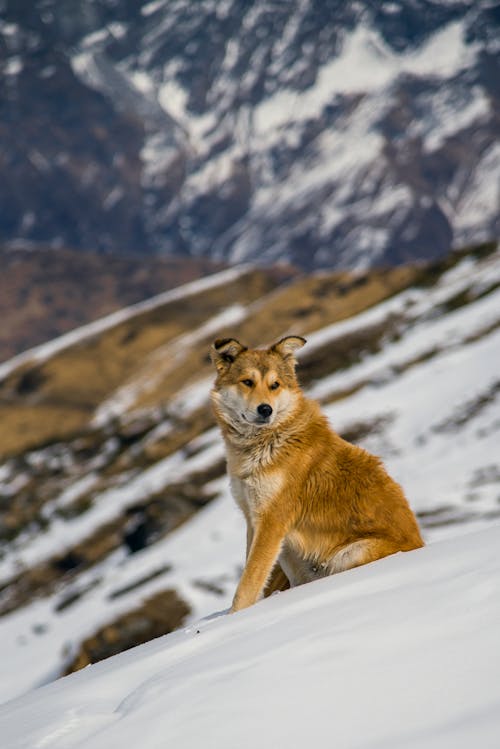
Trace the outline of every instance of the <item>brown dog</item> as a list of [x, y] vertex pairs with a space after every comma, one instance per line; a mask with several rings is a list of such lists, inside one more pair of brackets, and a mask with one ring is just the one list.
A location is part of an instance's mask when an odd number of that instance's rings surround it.
[[233, 496], [245, 515], [247, 526], [246, 565], [234, 597], [232, 612], [254, 604], [264, 592], [300, 584], [361, 565], [400, 551], [406, 551], [424, 546], [417, 523], [400, 486], [388, 476], [380, 460], [363, 449], [345, 441], [332, 430], [317, 403], [306, 398], [297, 384], [294, 352], [305, 344], [304, 338], [293, 336], [284, 338], [266, 350], [250, 350], [234, 339], [217, 340], [210, 352], [217, 371], [217, 378], [211, 394], [214, 410], [226, 444], [228, 470]]

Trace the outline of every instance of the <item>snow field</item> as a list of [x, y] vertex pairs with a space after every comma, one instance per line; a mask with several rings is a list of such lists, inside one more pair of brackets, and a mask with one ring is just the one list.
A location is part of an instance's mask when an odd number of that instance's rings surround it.
[[[499, 423], [496, 370], [493, 365], [500, 355], [500, 333], [497, 326], [499, 291], [480, 296], [496, 283], [500, 274], [498, 254], [482, 260], [463, 260], [430, 289], [410, 289], [352, 318], [307, 335], [309, 351], [363, 328], [401, 314], [401, 339], [384, 341], [381, 349], [348, 369], [313, 383], [308, 394], [327, 399], [338, 390], [358, 385], [357, 392], [324, 407], [335, 429], [342, 432], [367, 424], [361, 444], [382, 457], [390, 474], [401, 483], [415, 512], [428, 514], [423, 526], [427, 543], [454, 536], [457, 544], [473, 530], [487, 527], [499, 517], [498, 477], [500, 473], [496, 435]], [[7, 700], [57, 676], [80, 641], [156, 592], [174, 587], [191, 608], [189, 623], [229, 606], [244, 561], [244, 524], [232, 501], [225, 478], [206, 487], [218, 497], [168, 537], [130, 557], [121, 549], [48, 598], [35, 602], [1, 619], [0, 657], [10, 678], [0, 682], [0, 700]], [[206, 469], [223, 458], [223, 444], [214, 428], [193, 441], [187, 454], [182, 450], [95, 497], [93, 508], [68, 522], [54, 518], [44, 534], [20, 537], [1, 560], [0, 569], [4, 581], [21, 567], [51, 557], [83, 539], [105, 521], [114, 519], [128, 506], [169, 485], [169, 481]], [[172, 406], [181, 415], [208, 398], [210, 382], [202, 378], [181, 391]], [[68, 503], [80, 492], [90, 490], [97, 476], [91, 474], [53, 500], [54, 507]], [[468, 291], [477, 299], [450, 312], [439, 312], [439, 306]], [[57, 604], [74, 593], [82, 596], [61, 612]], [[0, 480], [6, 484], [16, 480], [6, 467], [0, 467]], [[154, 575], [152, 579], [117, 597], [117, 592]], [[227, 313], [240, 319], [246, 311], [238, 307]], [[192, 333], [196, 341], [201, 334], [199, 330]]]
[[500, 698], [498, 628], [500, 624], [499, 561], [500, 525], [405, 554], [388, 557], [373, 564], [278, 594], [236, 615], [211, 618], [129, 651], [26, 695], [0, 708], [0, 731], [5, 749], [74, 749], [118, 749], [139, 744], [145, 749], [158, 749], [168, 744], [184, 749], [202, 746], [227, 749], [299, 747], [329, 742], [342, 749], [350, 747], [467, 749], [474, 744], [486, 749], [496, 749], [500, 727]]

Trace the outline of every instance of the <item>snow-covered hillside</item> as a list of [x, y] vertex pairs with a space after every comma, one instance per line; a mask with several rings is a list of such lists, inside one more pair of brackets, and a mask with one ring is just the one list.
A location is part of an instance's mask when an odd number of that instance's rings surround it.
[[[213, 374], [206, 360], [210, 341], [228, 332], [250, 343], [266, 343], [288, 331], [307, 336], [298, 371], [307, 393], [320, 400], [336, 431], [380, 455], [395, 478], [403, 485], [429, 544], [452, 536], [461, 545], [463, 535], [489, 526], [500, 518], [498, 431], [500, 427], [498, 363], [500, 355], [500, 253], [483, 246], [430, 266], [351, 276], [324, 273], [261, 291], [269, 276], [245, 267], [188, 286], [82, 330], [5, 366], [0, 391], [3, 423], [19, 427], [26, 446], [0, 463], [2, 530], [0, 562], [0, 657], [7, 678], [1, 680], [0, 699], [6, 700], [59, 676], [67, 667], [76, 667], [228, 607], [241, 571], [244, 549], [243, 521], [233, 504], [225, 476], [223, 444], [206, 407]], [[32, 415], [55, 425], [52, 432], [40, 431], [40, 445], [33, 445], [34, 434], [21, 431]], [[78, 407], [82, 424], [61, 439], [59, 419], [72, 417], [71, 397]], [[173, 325], [181, 313], [192, 325], [182, 333]], [[123, 370], [112, 370], [111, 360], [120, 364]], [[84, 396], [89, 408], [81, 414]]]
[[286, 3], [257, 0], [165, 0], [136, 2], [89, 0], [81, 7], [68, 0], [5, 1], [0, 8], [0, 47], [5, 57], [0, 134], [5, 159], [0, 187], [0, 240], [41, 242], [120, 250], [157, 250], [229, 260], [287, 260], [303, 267], [367, 267], [373, 264], [437, 256], [455, 245], [499, 237], [500, 153], [498, 138], [500, 13], [492, 0], [434, 2], [430, 0], [394, 2], [295, 0]]
[[496, 749], [500, 732], [500, 652], [498, 636], [500, 625], [500, 525], [389, 558], [273, 596], [240, 613], [206, 619], [26, 695], [0, 708], [0, 732], [3, 749], [121, 749], [125, 746], [195, 748], [202, 746], [220, 749], [288, 749], [310, 745], [334, 746], [340, 749], [468, 749], [472, 746]]

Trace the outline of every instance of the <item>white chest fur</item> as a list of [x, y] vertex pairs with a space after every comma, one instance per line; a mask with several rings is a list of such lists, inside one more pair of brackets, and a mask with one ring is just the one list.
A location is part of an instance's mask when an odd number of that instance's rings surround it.
[[275, 496], [281, 491], [285, 482], [283, 472], [272, 465], [279, 447], [278, 440], [274, 438], [270, 440], [263, 440], [251, 445], [227, 445], [228, 470], [233, 498], [246, 515], [247, 520], [254, 521], [256, 516], [265, 506]]
[[235, 500], [242, 510], [252, 518], [260, 511], [280, 492], [284, 483], [284, 478], [281, 472], [276, 470], [272, 471], [267, 470], [253, 473], [243, 478], [233, 475], [230, 476], [231, 488], [233, 496]]

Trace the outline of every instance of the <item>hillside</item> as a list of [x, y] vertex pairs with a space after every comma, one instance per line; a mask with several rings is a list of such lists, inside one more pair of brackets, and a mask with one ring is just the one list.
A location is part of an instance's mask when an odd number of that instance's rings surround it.
[[124, 307], [146, 299], [163, 291], [220, 269], [220, 265], [205, 260], [165, 257], [160, 258], [118, 254], [104, 255], [89, 251], [81, 252], [64, 248], [53, 249], [45, 247], [33, 248], [22, 246], [15, 249], [0, 247], [2, 270], [0, 277], [0, 316], [5, 323], [0, 330], [0, 363], [27, 349], [55, 338], [66, 332]]
[[290, 2], [255, 0], [142, 0], [88, 0], [82, 5], [69, 0], [4, 0], [0, 7], [0, 154], [0, 243], [14, 246], [19, 242], [123, 253], [171, 253], [226, 261], [285, 261], [303, 268], [360, 267], [436, 257], [457, 246], [499, 237], [499, 9], [491, 0], [462, 1], [407, 0], [400, 2], [294, 0]]
[[276, 595], [238, 614], [209, 619], [99, 664], [0, 707], [0, 732], [4, 749], [75, 749], [118, 749], [139, 744], [143, 749], [214, 747], [222, 749], [280, 749], [327, 744], [342, 749], [465, 749], [472, 746], [497, 749], [500, 726], [500, 698], [498, 628], [500, 623], [499, 564], [500, 525], [393, 557]]
[[452, 253], [441, 261], [368, 272], [323, 272], [298, 278], [282, 268], [272, 270], [242, 266], [201, 279], [114, 314], [0, 365], [0, 490], [1, 534], [0, 583], [0, 655], [9, 679], [1, 684], [3, 700], [71, 671], [227, 607], [240, 573], [244, 549], [242, 521], [231, 500], [225, 476], [224, 451], [207, 404], [213, 374], [207, 352], [213, 338], [230, 333], [252, 345], [266, 343], [291, 331], [309, 339], [300, 356], [299, 376], [308, 394], [320, 400], [337, 432], [382, 456], [392, 474], [403, 485], [429, 543], [488, 527], [500, 517], [498, 448], [499, 410], [498, 392], [500, 251], [491, 243]]

